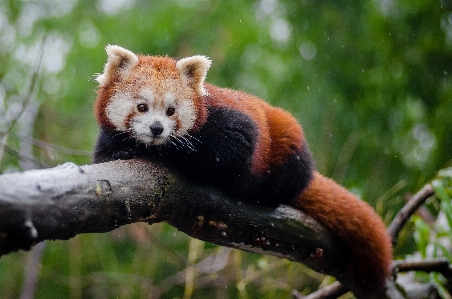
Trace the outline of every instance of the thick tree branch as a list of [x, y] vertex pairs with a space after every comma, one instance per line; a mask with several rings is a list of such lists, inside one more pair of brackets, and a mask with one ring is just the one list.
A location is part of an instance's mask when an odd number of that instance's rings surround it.
[[[83, 166], [67, 163], [55, 168], [0, 175], [0, 256], [19, 249], [28, 250], [38, 242], [50, 239], [68, 239], [80, 233], [100, 233], [110, 231], [122, 225], [135, 222], [166, 222], [193, 237], [214, 243], [247, 251], [273, 255], [304, 263], [317, 271], [339, 277], [348, 262], [348, 251], [341, 241], [309, 216], [288, 206], [273, 208], [236, 201], [228, 198], [219, 191], [207, 186], [199, 186], [182, 179], [161, 165], [139, 160], [130, 160]], [[433, 194], [432, 186], [426, 185], [407, 205], [396, 218], [388, 230], [395, 239], [407, 219], [426, 198]], [[396, 271], [420, 270], [433, 271], [450, 274], [450, 266], [443, 260], [428, 263], [422, 262], [414, 264], [394, 263]], [[347, 290], [337, 282], [304, 298], [335, 298]], [[388, 280], [388, 298], [401, 298], [394, 282]], [[416, 298], [418, 290], [407, 298]], [[293, 293], [295, 298], [303, 298], [300, 294]], [[433, 288], [427, 285], [422, 289]]]
[[276, 209], [236, 201], [229, 199], [216, 190], [205, 186], [196, 186], [181, 179], [162, 166], [138, 160], [112, 162], [94, 165], [79, 166], [69, 163], [50, 169], [29, 171], [22, 173], [0, 175], [0, 255], [19, 249], [28, 249], [38, 242], [49, 239], [67, 239], [82, 233], [107, 232], [125, 224], [142, 221], [152, 223], [165, 221], [193, 237], [221, 245], [237, 248], [248, 251], [273, 255], [304, 263], [317, 271], [337, 276], [346, 265], [348, 253], [343, 244], [309, 216], [287, 206], [280, 206]]

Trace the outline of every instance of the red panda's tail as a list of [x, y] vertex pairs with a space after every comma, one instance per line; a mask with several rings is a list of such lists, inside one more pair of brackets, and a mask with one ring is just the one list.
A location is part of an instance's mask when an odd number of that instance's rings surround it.
[[350, 251], [350, 262], [344, 274], [344, 279], [340, 281], [345, 283], [358, 298], [384, 298], [385, 282], [390, 275], [392, 259], [392, 247], [390, 238], [381, 219], [370, 206], [333, 181], [316, 172], [308, 188], [304, 190], [294, 203], [294, 206], [312, 216], [338, 236], [346, 243]]

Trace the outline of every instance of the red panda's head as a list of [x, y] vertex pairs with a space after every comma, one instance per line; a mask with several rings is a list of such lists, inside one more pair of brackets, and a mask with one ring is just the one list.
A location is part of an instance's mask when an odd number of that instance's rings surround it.
[[168, 57], [158, 57], [137, 55], [119, 46], [108, 45], [106, 49], [108, 59], [103, 72], [96, 79], [100, 87], [95, 107], [95, 113], [100, 126], [128, 133], [140, 142], [150, 145], [164, 144], [170, 137], [181, 138], [198, 128], [205, 120], [207, 114], [203, 99], [206, 94], [204, 87], [204, 79], [212, 61], [204, 56], [194, 56], [182, 59], [177, 61]]

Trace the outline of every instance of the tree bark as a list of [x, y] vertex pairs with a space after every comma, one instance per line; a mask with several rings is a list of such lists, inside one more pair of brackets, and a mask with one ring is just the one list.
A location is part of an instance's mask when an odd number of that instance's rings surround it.
[[[21, 249], [28, 250], [39, 242], [46, 240], [67, 239], [82, 233], [103, 233], [129, 223], [140, 222], [155, 223], [166, 222], [193, 237], [220, 245], [258, 253], [272, 255], [303, 263], [315, 270], [342, 279], [341, 275], [349, 260], [349, 252], [343, 243], [311, 217], [291, 207], [282, 205], [275, 208], [233, 200], [212, 187], [197, 185], [182, 178], [161, 165], [141, 160], [128, 160], [81, 166], [70, 163], [47, 169], [0, 175], [0, 256]], [[410, 283], [403, 283], [407, 296], [402, 296], [393, 280], [387, 282], [387, 298], [408, 298], [439, 297], [436, 289], [431, 283], [413, 287]], [[338, 282], [310, 295], [306, 298], [334, 298], [347, 291]], [[415, 209], [404, 208], [389, 229], [395, 240], [406, 219]], [[432, 269], [429, 264], [422, 263], [423, 271], [437, 271], [450, 275], [450, 263], [436, 260]], [[424, 201], [434, 192], [426, 187], [413, 197], [416, 202]], [[395, 270], [403, 270], [406, 264], [402, 261], [395, 263]], [[294, 294], [297, 299], [304, 297]]]
[[213, 243], [252, 252], [273, 255], [304, 263], [316, 271], [336, 276], [340, 275], [347, 263], [349, 254], [343, 243], [309, 216], [288, 206], [274, 208], [232, 200], [211, 187], [196, 185], [179, 177], [161, 165], [141, 160], [129, 160], [82, 166], [68, 163], [49, 169], [28, 171], [21, 173], [5, 174], [0, 176], [0, 255], [20, 249], [27, 250], [42, 240], [67, 239], [82, 233], [101, 233], [110, 231], [122, 225], [135, 222], [147, 222], [151, 224], [164, 221], [193, 237]]

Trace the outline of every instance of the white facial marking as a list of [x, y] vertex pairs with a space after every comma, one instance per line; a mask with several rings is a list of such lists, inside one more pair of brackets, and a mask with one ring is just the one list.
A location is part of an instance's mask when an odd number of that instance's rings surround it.
[[177, 109], [177, 113], [180, 125], [179, 130], [183, 134], [185, 134], [188, 130], [192, 128], [194, 124], [196, 119], [195, 108], [192, 102], [187, 100], [180, 100]]
[[[151, 106], [149, 111], [141, 115], [137, 114], [132, 118], [131, 127], [135, 137], [136, 138], [144, 143], [152, 145], [156, 145], [164, 143], [174, 129], [175, 125], [175, 122], [166, 117], [165, 110], [160, 109], [158, 108], [153, 110]], [[163, 129], [162, 134], [154, 135], [150, 127], [154, 125], [158, 122], [162, 125]]]
[[[163, 99], [159, 99], [150, 88], [145, 88], [140, 91], [141, 101], [144, 101], [148, 106], [148, 111], [144, 113], [137, 113], [131, 120], [131, 128], [134, 136], [142, 142], [151, 145], [156, 145], [165, 143], [171, 134], [175, 130], [176, 124], [175, 119], [168, 116], [167, 113], [167, 109], [174, 106], [175, 97], [170, 93], [165, 94]], [[159, 123], [163, 127], [163, 131], [159, 134], [154, 134], [151, 129], [154, 124]]]
[[175, 107], [176, 98], [173, 94], [168, 92], [169, 93], [165, 93], [164, 100], [164, 102], [167, 108], [170, 107]]
[[113, 125], [120, 131], [127, 131], [126, 123], [125, 121], [132, 111], [134, 111], [134, 107], [135, 105], [131, 99], [127, 94], [123, 93], [118, 93], [112, 97], [109, 103], [106, 108], [108, 118]]
[[141, 90], [140, 95], [142, 98], [146, 100], [150, 104], [152, 103], [154, 99], [154, 95], [153, 91], [149, 88], [145, 88]]
[[[138, 93], [138, 97], [134, 96], [129, 92], [118, 93], [113, 96], [107, 107], [107, 115], [110, 121], [118, 131], [128, 132], [140, 142], [150, 145], [157, 145], [166, 143], [172, 135], [176, 138], [184, 136], [194, 125], [196, 118], [195, 108], [191, 99], [179, 99], [175, 94], [170, 92], [161, 93], [151, 87], [145, 87]], [[150, 128], [157, 123], [162, 126], [163, 131], [156, 134]], [[143, 112], [139, 112], [137, 106], [140, 104], [145, 104], [149, 110]], [[168, 108], [174, 108], [174, 114], [168, 116]], [[169, 90], [178, 89], [170, 84], [166, 86]]]

